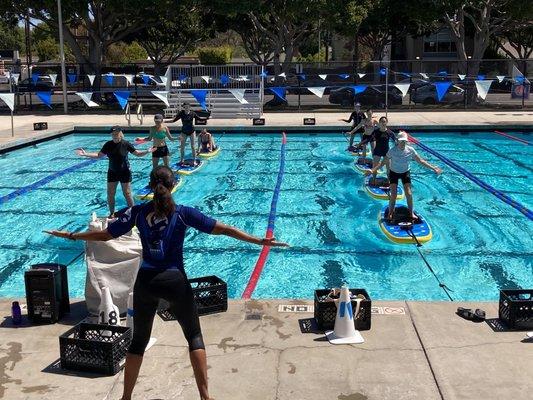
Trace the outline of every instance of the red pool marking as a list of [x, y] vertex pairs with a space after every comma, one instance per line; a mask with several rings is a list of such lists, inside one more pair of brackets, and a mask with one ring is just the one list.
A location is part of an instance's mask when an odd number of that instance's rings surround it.
[[[253, 271], [250, 277], [247, 285], [242, 295], [242, 299], [250, 299], [252, 294], [255, 289], [263, 269], [266, 263], [270, 249], [270, 246], [263, 246]], [[271, 228], [269, 223], [266, 233], [265, 238], [272, 238], [274, 233], [273, 229]], [[273, 198], [277, 203], [277, 198], [279, 195], [279, 190], [277, 187], [274, 192]], [[286, 144], [286, 136], [284, 131], [282, 134], [282, 146]], [[272, 208], [271, 207], [271, 213], [269, 216], [269, 221], [276, 215], [272, 215]], [[280, 169], [279, 175], [282, 171]]]
[[511, 139], [525, 144], [527, 145], [531, 144], [529, 142], [523, 139], [519, 138], [516, 137], [505, 133], [500, 131], [495, 130], [494, 133], [498, 134]]

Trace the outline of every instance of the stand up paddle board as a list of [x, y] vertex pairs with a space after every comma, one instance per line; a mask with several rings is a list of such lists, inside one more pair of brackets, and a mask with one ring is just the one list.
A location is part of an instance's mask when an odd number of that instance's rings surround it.
[[432, 231], [430, 226], [426, 220], [419, 214], [415, 212], [417, 219], [414, 221], [411, 220], [408, 208], [404, 205], [396, 205], [392, 222], [386, 218], [388, 217], [388, 205], [383, 207], [378, 215], [378, 222], [381, 229], [387, 238], [393, 242], [402, 244], [411, 243], [422, 243], [430, 241], [432, 238]]

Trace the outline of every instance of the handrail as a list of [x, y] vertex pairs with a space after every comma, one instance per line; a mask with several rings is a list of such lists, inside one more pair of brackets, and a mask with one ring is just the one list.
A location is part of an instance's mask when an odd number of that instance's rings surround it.
[[144, 124], [143, 123], [144, 115], [143, 110], [143, 106], [141, 102], [139, 105], [138, 103], [137, 109], [136, 116], [139, 121], [140, 121], [140, 125]]
[[131, 113], [130, 106], [129, 102], [128, 102], [125, 109], [125, 117], [128, 123], [129, 128], [131, 125]]

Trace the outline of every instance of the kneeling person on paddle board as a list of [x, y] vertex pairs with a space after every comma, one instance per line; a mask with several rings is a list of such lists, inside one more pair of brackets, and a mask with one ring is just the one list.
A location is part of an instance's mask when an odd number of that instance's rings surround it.
[[396, 138], [397, 144], [387, 152], [385, 159], [373, 168], [365, 171], [365, 175], [376, 174], [379, 169], [388, 162], [390, 163], [390, 169], [389, 174], [390, 186], [389, 213], [388, 218], [392, 221], [397, 195], [397, 188], [399, 180], [401, 180], [407, 200], [407, 204], [413, 220], [417, 218], [413, 212], [413, 199], [411, 187], [410, 166], [410, 161], [415, 161], [438, 174], [443, 173], [440, 168], [432, 165], [425, 160], [421, 158], [413, 147], [407, 145], [408, 137], [406, 132], [400, 131]]
[[199, 136], [198, 147], [197, 154], [204, 153], [209, 153], [217, 149], [217, 147], [215, 144], [213, 135], [207, 131], [207, 129], [203, 128]]

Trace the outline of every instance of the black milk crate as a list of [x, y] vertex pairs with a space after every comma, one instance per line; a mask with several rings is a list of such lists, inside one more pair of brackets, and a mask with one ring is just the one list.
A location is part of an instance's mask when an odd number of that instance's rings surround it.
[[510, 289], [508, 290], [500, 290], [499, 309], [499, 319], [503, 321], [509, 328], [518, 330], [522, 329], [525, 330], [533, 328], [533, 289]]
[[[195, 299], [198, 311], [198, 315], [205, 315], [227, 311], [228, 304], [227, 299], [227, 285], [223, 280], [216, 276], [207, 276], [189, 280]], [[161, 300], [157, 314], [165, 321], [176, 320], [174, 315], [169, 308], [168, 302]]]
[[[315, 289], [314, 304], [314, 316], [320, 330], [333, 330], [337, 312], [337, 308], [334, 301], [326, 301], [328, 294], [332, 291], [329, 289]], [[356, 319], [354, 315], [354, 325], [357, 330], [370, 330], [371, 326], [371, 300], [365, 289], [349, 289], [352, 296], [360, 294], [364, 295], [366, 299], [361, 301], [359, 313]], [[356, 310], [356, 303], [355, 298], [352, 298], [351, 303], [354, 314]]]
[[114, 375], [124, 366], [126, 353], [131, 341], [132, 330], [128, 327], [100, 324], [91, 324], [82, 322], [66, 332], [59, 337], [60, 347], [60, 356], [61, 368], [80, 371], [100, 373], [108, 375]]

